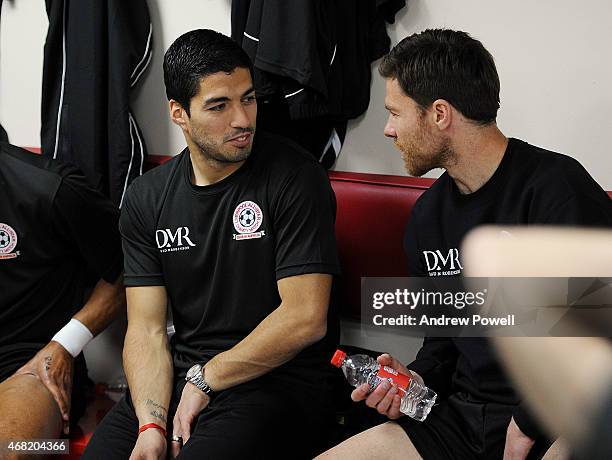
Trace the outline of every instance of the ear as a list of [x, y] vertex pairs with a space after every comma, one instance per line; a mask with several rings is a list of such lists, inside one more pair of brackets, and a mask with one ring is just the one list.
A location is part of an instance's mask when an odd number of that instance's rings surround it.
[[438, 129], [442, 131], [448, 129], [452, 123], [453, 115], [453, 108], [451, 104], [447, 101], [443, 99], [437, 99], [432, 103], [431, 110], [434, 125], [438, 127]]
[[179, 126], [184, 131], [188, 131], [189, 125], [189, 117], [181, 104], [175, 100], [171, 99], [169, 102], [169, 112], [171, 121]]

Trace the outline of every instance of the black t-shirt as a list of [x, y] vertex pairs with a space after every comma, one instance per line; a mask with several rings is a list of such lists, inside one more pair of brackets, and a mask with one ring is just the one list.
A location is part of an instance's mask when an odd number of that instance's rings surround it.
[[90, 189], [84, 177], [73, 168], [5, 143], [0, 143], [0, 357], [21, 347], [31, 348], [32, 344], [44, 345], [83, 305], [86, 286], [101, 278], [113, 283], [121, 272], [123, 264], [118, 226], [118, 212], [106, 198]]
[[[460, 251], [461, 241], [471, 229], [484, 224], [517, 225], [537, 224], [612, 227], [612, 200], [577, 161], [567, 156], [545, 150], [516, 139], [510, 139], [502, 161], [491, 179], [475, 192], [470, 194], [461, 194], [452, 178], [446, 172], [421, 196], [415, 205], [406, 231], [404, 243], [412, 276], [459, 276], [463, 268]], [[476, 338], [426, 338], [416, 360], [408, 366], [421, 374], [428, 385], [443, 395], [461, 391], [469, 393], [478, 400], [517, 405], [519, 400], [499, 365], [486, 339]]]
[[[127, 286], [164, 285], [168, 293], [175, 331], [171, 341], [175, 365], [182, 371], [196, 362], [204, 362], [218, 353], [229, 349], [243, 339], [268, 315], [281, 304], [276, 281], [282, 278], [309, 273], [337, 274], [339, 270], [334, 234], [335, 198], [325, 172], [308, 153], [286, 139], [257, 131], [251, 156], [237, 171], [219, 182], [208, 186], [195, 186], [191, 180], [192, 167], [188, 148], [168, 162], [137, 179], [128, 190], [120, 222], [125, 258], [125, 282]], [[330, 311], [327, 338], [304, 350], [283, 368], [328, 366], [327, 361], [337, 338], [337, 321]]]

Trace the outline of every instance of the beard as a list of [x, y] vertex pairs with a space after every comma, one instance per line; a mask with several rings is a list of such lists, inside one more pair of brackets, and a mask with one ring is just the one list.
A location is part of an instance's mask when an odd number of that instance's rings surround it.
[[413, 138], [406, 142], [401, 142], [396, 137], [395, 142], [396, 147], [400, 150], [406, 171], [412, 176], [419, 177], [436, 168], [443, 168], [450, 164], [454, 163], [456, 156], [451, 147], [448, 139], [444, 138], [427, 138], [425, 126], [420, 126], [418, 132]]
[[252, 149], [252, 144], [254, 136], [251, 137], [251, 145], [244, 148], [238, 148], [225, 143], [226, 141], [236, 136], [249, 133], [253, 135], [256, 130], [253, 128], [247, 128], [235, 132], [225, 136], [221, 142], [217, 142], [211, 137], [195, 131], [192, 136], [192, 140], [198, 147], [202, 155], [207, 159], [226, 164], [244, 162], [249, 156]]

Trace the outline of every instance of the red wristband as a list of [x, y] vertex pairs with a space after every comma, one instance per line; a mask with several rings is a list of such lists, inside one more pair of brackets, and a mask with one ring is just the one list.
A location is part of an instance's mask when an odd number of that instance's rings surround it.
[[138, 433], [139, 434], [146, 430], [150, 428], [154, 428], [160, 430], [165, 438], [167, 435], [165, 428], [155, 423], [149, 423], [144, 425], [139, 428]]

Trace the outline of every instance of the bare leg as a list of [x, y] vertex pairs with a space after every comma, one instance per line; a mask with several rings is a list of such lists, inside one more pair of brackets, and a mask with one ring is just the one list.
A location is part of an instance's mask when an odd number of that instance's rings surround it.
[[[62, 430], [62, 421], [59, 407], [48, 390], [36, 377], [29, 375], [20, 375], [11, 377], [0, 384], [0, 439], [5, 440], [44, 439], [52, 439], [59, 438]], [[0, 451], [0, 457], [12, 460], [26, 458], [26, 456], [12, 456]], [[33, 456], [27, 456], [30, 460]]]
[[545, 454], [542, 458], [542, 460], [568, 460], [570, 457], [570, 451], [566, 442], [559, 437], [552, 445]]
[[346, 459], [355, 460], [363, 459], [366, 460], [392, 460], [396, 459], [409, 460], [423, 460], [414, 446], [406, 433], [400, 426], [393, 422], [387, 422], [367, 430], [352, 437], [317, 457], [318, 460]]

